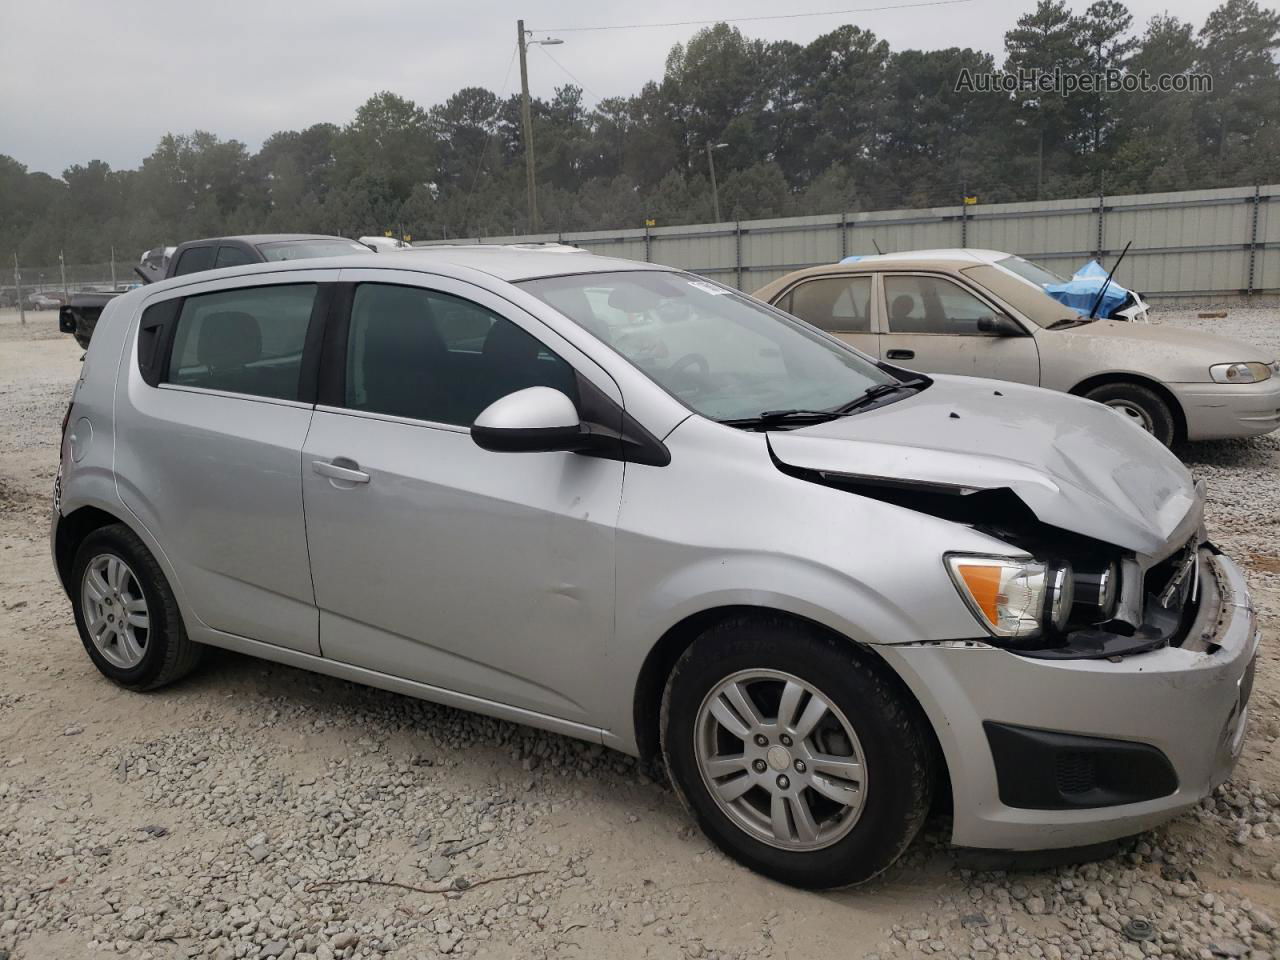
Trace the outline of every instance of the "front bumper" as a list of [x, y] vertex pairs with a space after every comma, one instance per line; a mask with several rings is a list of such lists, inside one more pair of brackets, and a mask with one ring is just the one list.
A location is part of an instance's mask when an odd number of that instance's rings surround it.
[[[1252, 662], [1260, 640], [1256, 617], [1241, 571], [1226, 557], [1202, 551], [1201, 605], [1187, 638], [1205, 638], [1207, 653], [1173, 646], [1111, 660], [1043, 660], [1024, 657], [983, 644], [881, 646], [876, 649], [914, 691], [933, 724], [947, 762], [954, 799], [953, 843], [961, 846], [1010, 850], [1055, 849], [1098, 843], [1144, 831], [1195, 805], [1230, 775], [1244, 742]], [[1155, 799], [1084, 809], [1029, 809], [1002, 803], [997, 772], [983, 722], [1146, 744], [1165, 755], [1176, 776], [1176, 789]]]
[[1187, 425], [1187, 439], [1195, 440], [1255, 436], [1268, 433], [1280, 427], [1280, 377], [1274, 376], [1255, 384], [1174, 383], [1168, 384], [1181, 406]]

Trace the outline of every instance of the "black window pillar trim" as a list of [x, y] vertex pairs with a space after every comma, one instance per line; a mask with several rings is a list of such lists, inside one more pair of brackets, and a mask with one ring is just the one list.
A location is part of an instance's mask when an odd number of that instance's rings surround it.
[[299, 372], [298, 393], [296, 399], [304, 403], [315, 404], [317, 400], [325, 336], [331, 315], [332, 303], [336, 295], [337, 284], [329, 282], [317, 283], [317, 289], [304, 341], [301, 368]]
[[338, 282], [329, 285], [329, 295], [324, 316], [323, 329], [316, 367], [316, 381], [313, 402], [321, 406], [344, 407], [346, 402], [346, 356], [351, 310], [357, 284], [353, 282]]

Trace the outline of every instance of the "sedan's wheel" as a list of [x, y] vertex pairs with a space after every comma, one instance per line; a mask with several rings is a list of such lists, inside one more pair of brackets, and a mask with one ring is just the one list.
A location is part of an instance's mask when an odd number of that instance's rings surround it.
[[662, 720], [663, 748], [672, 781], [708, 836], [727, 853], [758, 872], [804, 888], [827, 888], [863, 882], [881, 872], [900, 855], [921, 827], [932, 791], [929, 747], [919, 714], [886, 667], [848, 642], [790, 620], [752, 617], [722, 623], [699, 637], [674, 667], [664, 698]]
[[160, 567], [141, 540], [127, 527], [117, 524], [94, 530], [79, 547], [72, 566], [72, 575], [75, 621], [85, 649], [100, 672], [118, 684], [134, 690], [150, 690], [175, 681], [195, 668], [203, 647], [188, 639], [174, 595]]
[[1174, 416], [1167, 403], [1156, 393], [1148, 387], [1133, 383], [1110, 383], [1091, 389], [1085, 396], [1112, 408], [1155, 437], [1166, 446], [1172, 446], [1176, 432]]

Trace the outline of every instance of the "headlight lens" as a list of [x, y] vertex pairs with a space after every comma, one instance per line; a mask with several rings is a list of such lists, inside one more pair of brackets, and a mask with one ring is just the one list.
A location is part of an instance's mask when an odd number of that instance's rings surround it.
[[1230, 384], [1259, 382], [1268, 379], [1272, 374], [1271, 365], [1259, 362], [1220, 363], [1211, 367], [1210, 372], [1213, 382]]
[[1012, 638], [1035, 638], [1042, 630], [1040, 614], [1043, 608], [1046, 566], [1031, 559], [1023, 560], [1008, 558], [960, 555], [948, 555], [947, 561], [948, 568], [959, 592], [971, 609], [989, 631], [996, 636]]

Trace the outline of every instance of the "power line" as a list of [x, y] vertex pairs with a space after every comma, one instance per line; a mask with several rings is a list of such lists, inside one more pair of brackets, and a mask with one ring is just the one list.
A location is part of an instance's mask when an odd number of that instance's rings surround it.
[[597, 101], [603, 99], [588, 87], [546, 50], [545, 45], [538, 45], [538, 48], [563, 72], [579, 87], [589, 94], [593, 98]]
[[740, 17], [735, 17], [669, 22], [551, 28], [537, 28], [536, 32], [547, 33], [587, 32], [671, 27], [696, 26], [720, 23], [731, 23], [844, 15], [856, 13], [878, 12], [953, 5], [974, 2], [976, 0], [922, 0], [918, 2], [823, 11]]

